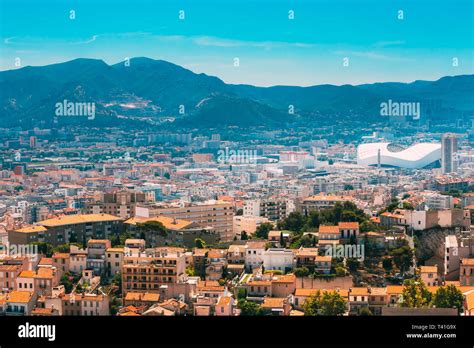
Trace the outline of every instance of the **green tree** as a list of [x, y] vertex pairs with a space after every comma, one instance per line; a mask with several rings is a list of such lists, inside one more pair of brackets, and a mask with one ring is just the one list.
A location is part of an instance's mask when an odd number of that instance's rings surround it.
[[310, 273], [308, 268], [303, 266], [304, 267], [299, 267], [295, 269], [294, 273], [296, 277], [305, 277], [309, 275], [309, 273]]
[[241, 240], [248, 240], [248, 235], [246, 231], [242, 231], [241, 236]]
[[237, 299], [240, 301], [246, 298], [247, 295], [246, 290], [247, 289], [242, 288], [238, 288], [237, 293]]
[[151, 220], [153, 221], [147, 221], [143, 223], [137, 223], [136, 226], [136, 233], [140, 234], [142, 237], [143, 240], [145, 236], [149, 234], [156, 234], [162, 237], [166, 237], [167, 235], [167, 231], [166, 227], [160, 222]]
[[344, 210], [341, 214], [341, 221], [346, 222], [356, 222], [358, 221], [358, 217], [356, 213], [353, 211], [348, 210]]
[[258, 316], [263, 315], [263, 310], [259, 304], [242, 299], [238, 301], [238, 305], [237, 306], [241, 311], [241, 315], [244, 316]]
[[370, 316], [374, 315], [372, 313], [368, 307], [364, 307], [359, 311], [359, 315], [362, 316]]
[[263, 223], [258, 226], [255, 232], [255, 236], [258, 238], [267, 239], [268, 237], [269, 232], [273, 229], [273, 225], [271, 223], [267, 222], [265, 223]]
[[53, 248], [52, 251], [54, 253], [68, 253], [70, 250], [70, 245], [68, 244], [63, 244]]
[[321, 301], [321, 291], [317, 290], [314, 294], [310, 295], [304, 302], [302, 306], [305, 316], [316, 316], [320, 314], [321, 309], [320, 305]]
[[402, 246], [391, 251], [390, 254], [393, 258], [395, 265], [399, 268], [401, 273], [403, 274], [408, 270], [411, 265], [412, 267], [413, 259], [413, 252], [409, 245], [407, 244], [406, 244]]
[[301, 213], [297, 212], [293, 212], [289, 214], [289, 215], [284, 221], [284, 229], [296, 232], [301, 232], [302, 229], [305, 224], [305, 219]]
[[335, 270], [335, 273], [337, 277], [342, 277], [346, 275], [346, 269], [342, 266], [336, 266], [334, 270]]
[[311, 211], [309, 215], [308, 216], [308, 224], [310, 228], [315, 228], [319, 227], [320, 223], [320, 216], [318, 211]]
[[346, 302], [342, 296], [335, 291], [331, 292], [326, 292], [322, 293], [318, 290], [314, 294], [309, 296], [303, 304], [303, 310], [306, 316], [316, 316], [320, 315], [327, 316], [338, 316], [343, 315], [346, 311]]
[[206, 247], [206, 244], [204, 240], [200, 238], [196, 238], [195, 241], [195, 245], [198, 249], [202, 249]]
[[378, 230], [377, 226], [369, 221], [363, 221], [360, 225], [360, 232], [362, 233], [374, 231]]
[[451, 284], [451, 285], [439, 287], [433, 297], [433, 305], [439, 308], [457, 308], [460, 313], [463, 307], [463, 301], [464, 301], [462, 292], [455, 286]]
[[119, 237], [119, 244], [117, 245], [125, 245], [125, 242], [126, 240], [131, 238], [132, 237], [130, 233], [127, 231], [125, 231], [121, 233]]
[[322, 297], [320, 306], [322, 315], [327, 316], [339, 316], [343, 315], [346, 311], [346, 301], [340, 294], [335, 291], [331, 292], [325, 292]]
[[391, 258], [384, 258], [382, 261], [383, 268], [387, 271], [385, 272], [389, 272], [391, 271], [393, 267], [393, 263]]
[[87, 242], [86, 235], [87, 234], [83, 233], [82, 238], [82, 249], [86, 249], [87, 247]]
[[403, 289], [402, 294], [402, 306], [410, 308], [422, 308], [429, 307], [431, 300], [431, 294], [426, 287], [422, 280], [408, 279], [410, 280], [405, 280]]
[[353, 258], [348, 258], [347, 261], [347, 266], [351, 272], [356, 272], [360, 265], [360, 263], [357, 259]]

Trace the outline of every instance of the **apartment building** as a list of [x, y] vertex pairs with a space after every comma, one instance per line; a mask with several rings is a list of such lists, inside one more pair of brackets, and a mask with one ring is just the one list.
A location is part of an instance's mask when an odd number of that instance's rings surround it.
[[124, 256], [122, 271], [122, 288], [124, 293], [135, 290], [139, 291], [160, 292], [160, 285], [172, 284], [182, 282], [186, 277], [185, 273], [186, 263], [186, 255], [182, 252], [173, 250], [169, 251], [165, 248], [157, 248], [155, 249], [148, 249], [143, 252], [134, 253], [130, 256]]
[[233, 216], [233, 231], [239, 240], [243, 231], [250, 235], [254, 234], [256, 230], [261, 224], [266, 223], [270, 221], [268, 218], [259, 216], [242, 216]]
[[250, 200], [245, 201], [243, 211], [243, 216], [253, 216], [262, 217], [272, 221], [278, 221], [286, 218], [292, 210], [293, 204], [288, 199], [274, 198], [267, 198], [263, 199]]
[[17, 285], [16, 280], [18, 276], [24, 269], [23, 265], [8, 265], [2, 264], [4, 265], [0, 265], [0, 291], [13, 291], [17, 289]]
[[124, 248], [114, 248], [110, 247], [106, 249], [106, 251], [105, 255], [107, 274], [108, 276], [112, 276], [121, 272], [121, 269], [123, 264], [124, 252]]
[[16, 279], [16, 282], [18, 291], [31, 291], [38, 295], [45, 296], [51, 295], [53, 287], [57, 286], [59, 283], [59, 278], [56, 269], [52, 268], [43, 267], [39, 267], [37, 271], [33, 271], [27, 270], [21, 272]]
[[142, 204], [136, 206], [136, 216], [148, 218], [162, 215], [168, 217], [175, 219], [181, 219], [197, 223], [202, 227], [210, 227], [218, 233], [221, 241], [225, 242], [232, 241], [234, 237], [233, 228], [233, 222], [234, 212], [233, 203], [215, 200], [199, 203], [161, 204], [148, 205]]
[[9, 292], [6, 296], [5, 305], [5, 314], [9, 316], [17, 316], [30, 315], [33, 308], [35, 304], [37, 296], [34, 291], [15, 291], [17, 290]]
[[109, 302], [109, 296], [102, 294], [86, 294], [67, 294], [61, 297], [62, 308], [62, 312], [64, 315], [75, 316], [101, 316], [110, 315]]
[[[187, 247], [193, 247], [195, 244], [195, 239], [199, 238], [203, 240], [208, 244], [214, 244], [218, 242], [220, 238], [219, 233], [211, 227], [204, 227], [195, 222], [175, 218], [166, 216], [158, 216], [150, 218], [134, 217], [123, 222], [129, 232], [137, 238], [143, 238], [146, 242], [147, 246], [152, 247], [156, 247], [168, 245], [179, 245]], [[165, 234], [158, 233], [152, 229], [140, 229], [140, 225], [148, 222], [160, 222], [166, 230]]]
[[21, 228], [8, 233], [9, 242], [13, 244], [30, 244], [36, 242], [45, 242], [56, 246], [68, 243], [76, 242], [80, 243], [91, 238], [96, 239], [108, 239], [119, 233], [122, 227], [121, 218], [106, 214], [82, 214], [78, 215], [67, 215], [39, 222], [35, 225]]
[[461, 259], [464, 258], [474, 257], [474, 237], [462, 238], [458, 239], [457, 235], [449, 235], [445, 237], [444, 254], [444, 280], [455, 280], [459, 279], [460, 267]]
[[311, 196], [298, 201], [297, 200], [296, 206], [296, 210], [305, 215], [308, 215], [311, 211], [315, 211], [323, 209], [333, 208], [336, 204], [336, 203], [353, 202], [354, 198], [350, 196], [326, 195], [314, 195], [316, 196]]
[[52, 259], [53, 267], [57, 270], [59, 278], [61, 278], [62, 274], [69, 271], [70, 265], [70, 254], [68, 253], [59, 253], [57, 252], [52, 255]]
[[430, 193], [424, 195], [426, 202], [425, 201], [426, 205], [429, 209], [439, 210], [444, 209], [450, 209], [454, 208], [454, 200], [452, 196], [447, 195], [443, 195], [436, 193]]
[[130, 217], [135, 216], [135, 208], [137, 203], [146, 202], [146, 193], [134, 191], [118, 191], [120, 192], [108, 193], [102, 193], [100, 198], [97, 202], [86, 203], [86, 209], [88, 214], [108, 214], [121, 217], [125, 219]]
[[80, 273], [87, 268], [87, 250], [78, 248], [77, 246], [71, 244], [70, 248], [69, 269], [70, 272], [76, 273]]
[[103, 239], [90, 239], [87, 243], [87, 253], [86, 268], [93, 271], [94, 275], [105, 275], [106, 271], [107, 271], [106, 250], [111, 248], [111, 241]]

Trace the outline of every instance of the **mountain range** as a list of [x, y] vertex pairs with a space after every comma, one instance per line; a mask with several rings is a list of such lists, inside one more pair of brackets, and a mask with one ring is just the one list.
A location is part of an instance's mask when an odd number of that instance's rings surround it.
[[[389, 99], [401, 102], [440, 102], [443, 107], [461, 112], [474, 110], [474, 75], [445, 76], [435, 81], [417, 81], [410, 83], [391, 82], [357, 85], [320, 85], [308, 87], [286, 86], [262, 87], [227, 84], [217, 77], [196, 73], [170, 62], [141, 57], [130, 59], [129, 64], [121, 63], [110, 65], [101, 60], [81, 58], [62, 63], [36, 67], [31, 66], [0, 72], [0, 120], [4, 126], [50, 126], [57, 122], [55, 115], [55, 104], [64, 100], [75, 102], [95, 102], [97, 117], [92, 121], [105, 126], [113, 122], [122, 123], [126, 120], [146, 120], [159, 123], [164, 119], [180, 126], [205, 127], [239, 126], [244, 127], [263, 126], [282, 126], [294, 123], [305, 123], [332, 118], [354, 117], [369, 121], [377, 118], [380, 113], [380, 103]], [[79, 122], [92, 122], [86, 118], [81, 118]]]

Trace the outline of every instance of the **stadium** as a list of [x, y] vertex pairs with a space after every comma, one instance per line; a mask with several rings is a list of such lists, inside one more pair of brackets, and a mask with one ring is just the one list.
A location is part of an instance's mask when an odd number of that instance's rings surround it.
[[395, 167], [411, 169], [418, 169], [426, 167], [438, 165], [441, 158], [441, 144], [437, 143], [420, 143], [405, 147], [398, 144], [390, 143], [368, 143], [359, 145], [357, 149], [357, 163], [361, 165], [373, 166], [378, 165], [386, 167]]

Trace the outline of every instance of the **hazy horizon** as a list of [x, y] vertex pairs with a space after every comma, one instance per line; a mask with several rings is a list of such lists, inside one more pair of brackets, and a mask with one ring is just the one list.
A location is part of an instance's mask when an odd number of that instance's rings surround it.
[[[216, 77], [223, 81], [224, 83], [232, 85], [249, 85], [257, 87], [262, 87], [266, 88], [273, 87], [309, 87], [329, 85], [332, 86], [344, 86], [342, 85], [359, 86], [368, 84], [387, 83], [396, 83], [409, 84], [422, 81], [429, 82], [434, 82], [446, 77], [451, 77], [470, 76], [474, 74], [444, 75], [430, 80], [420, 79], [416, 79], [405, 81], [377, 81], [369, 83], [352, 84], [350, 83], [339, 84], [331, 83], [322, 83], [311, 85], [292, 85], [288, 84], [270, 85], [260, 85], [248, 83], [231, 83], [226, 81], [220, 76], [213, 75], [209, 73], [203, 72], [199, 72], [195, 71], [191, 68], [187, 68], [186, 66], [182, 66], [171, 61], [156, 58], [146, 57], [130, 57], [129, 59], [131, 60], [139, 58], [143, 58], [150, 59], [156, 61], [164, 61], [171, 64], [179, 66], [188, 70], [196, 74], [200, 74], [202, 73], [208, 76]], [[76, 60], [96, 60], [101, 61], [110, 66], [116, 65], [124, 62], [125, 61], [112, 62], [108, 62], [104, 59], [87, 57], [78, 57], [70, 60], [62, 61], [57, 62], [43, 65], [29, 65], [14, 69], [0, 70], [0, 72], [4, 72], [17, 70], [25, 68], [30, 67], [38, 68], [47, 66], [54, 65], [64, 64]]]

